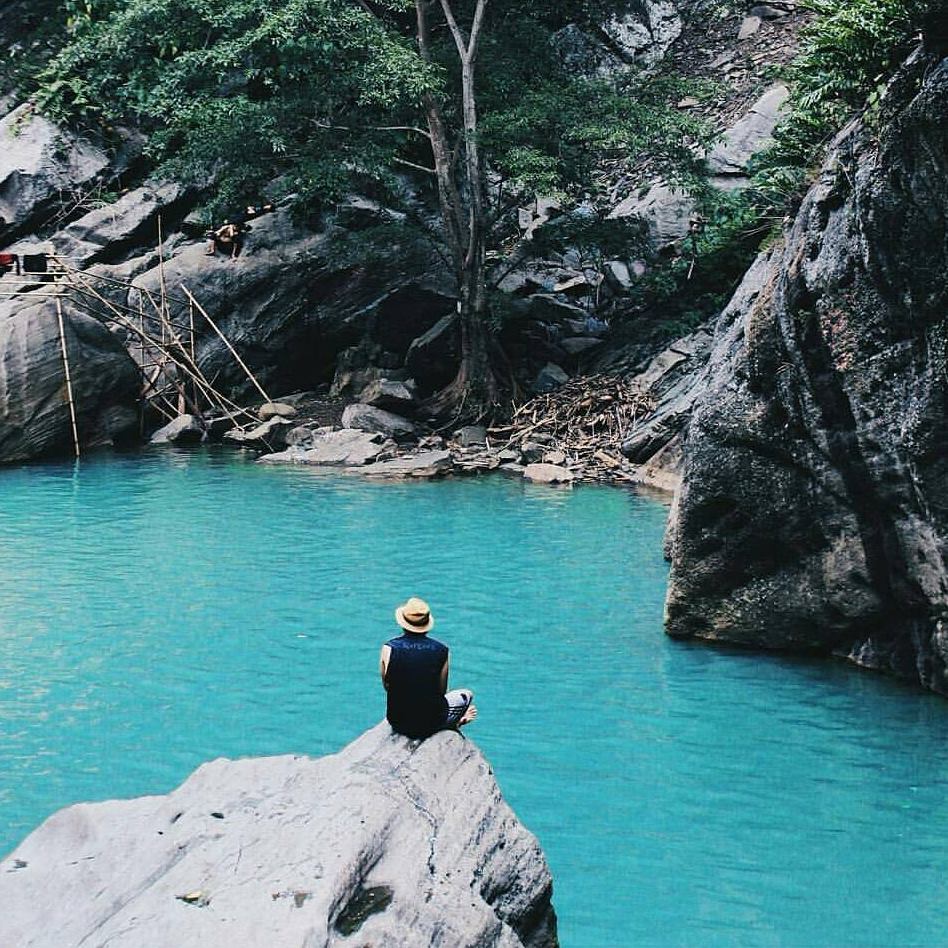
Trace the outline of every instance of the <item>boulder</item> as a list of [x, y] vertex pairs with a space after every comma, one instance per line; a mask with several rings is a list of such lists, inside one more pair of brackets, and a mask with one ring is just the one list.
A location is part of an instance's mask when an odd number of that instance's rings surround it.
[[199, 443], [205, 440], [207, 436], [204, 426], [198, 418], [190, 414], [183, 414], [174, 419], [153, 433], [150, 440], [151, 444], [190, 444]]
[[0, 120], [0, 215], [6, 223], [0, 227], [0, 240], [5, 242], [41, 223], [43, 217], [51, 211], [63, 192], [72, 193], [90, 185], [101, 177], [109, 167], [110, 161], [105, 151], [87, 140], [61, 129], [27, 105], [22, 105]]
[[519, 460], [526, 464], [541, 461], [543, 456], [546, 451], [546, 445], [535, 441], [526, 441], [521, 445], [519, 455], [517, 459], [510, 460]]
[[759, 97], [745, 114], [725, 132], [721, 140], [708, 155], [706, 161], [715, 185], [723, 189], [730, 189], [747, 184], [748, 168], [753, 156], [771, 144], [774, 129], [789, 95], [788, 86], [779, 84], [772, 87]]
[[258, 461], [270, 464], [286, 463], [313, 466], [359, 466], [375, 462], [387, 447], [382, 435], [355, 429], [343, 429], [334, 431], [318, 432], [309, 431], [310, 438], [306, 443], [290, 446], [286, 451], [264, 455]]
[[456, 376], [460, 362], [460, 325], [458, 313], [451, 313], [438, 321], [432, 328], [412, 342], [406, 355], [405, 366], [417, 383], [422, 393], [430, 394], [448, 385]]
[[487, 431], [485, 427], [480, 425], [468, 425], [454, 432], [454, 439], [463, 447], [482, 446], [487, 444]]
[[410, 421], [399, 415], [365, 404], [357, 403], [345, 407], [342, 418], [342, 424], [344, 428], [353, 428], [380, 434], [398, 439], [414, 435], [416, 431], [415, 425]]
[[385, 378], [381, 378], [369, 382], [359, 395], [359, 403], [396, 413], [414, 411], [416, 402], [413, 382], [398, 381]]
[[[644, 370], [633, 378], [638, 388], [649, 393], [654, 399], [655, 407], [627, 432], [622, 444], [622, 454], [635, 464], [645, 465], [686, 429], [695, 402], [707, 386], [708, 380], [705, 371], [712, 348], [712, 336], [702, 329], [678, 340], [652, 358]], [[676, 486], [677, 469], [671, 467], [672, 462], [679, 462], [682, 454], [679, 449], [664, 456], [661, 487]], [[752, 292], [753, 281], [745, 281], [745, 287]]]
[[378, 462], [359, 468], [351, 469], [370, 476], [393, 478], [434, 478], [443, 476], [452, 470], [453, 462], [450, 452], [442, 450], [433, 450], [412, 455], [402, 456], [391, 460]]
[[234, 429], [225, 433], [224, 439], [242, 445], [260, 450], [272, 452], [286, 447], [286, 438], [289, 431], [294, 427], [291, 421], [278, 417], [274, 417], [248, 430]]
[[[367, 267], [362, 264], [358, 243], [340, 240], [340, 232], [330, 227], [316, 233], [292, 217], [288, 209], [280, 208], [253, 221], [242, 252], [235, 260], [223, 255], [206, 256], [204, 240], [181, 243], [164, 261], [164, 281], [173, 294], [170, 316], [186, 326], [190, 317], [189, 306], [178, 287], [187, 286], [268, 391], [308, 390], [332, 378], [337, 353], [362, 339], [372, 324], [379, 300], [399, 288], [428, 285], [440, 272], [405, 263], [420, 259], [409, 250], [412, 237], [402, 235]], [[204, 374], [223, 390], [248, 396], [254, 388], [222, 339], [201, 315], [196, 313], [197, 360]], [[146, 291], [158, 296], [162, 275], [157, 265], [136, 276], [125, 304], [135, 311]]]
[[73, 266], [84, 270], [94, 263], [114, 264], [135, 249], [153, 250], [157, 240], [157, 219], [160, 212], [164, 212], [166, 228], [168, 219], [185, 200], [187, 192], [183, 186], [169, 182], [147, 184], [128, 192], [113, 203], [94, 209], [52, 236], [51, 241], [56, 253], [68, 258]]
[[739, 41], [745, 40], [759, 31], [762, 21], [761, 17], [757, 15], [750, 15], [743, 18], [738, 30], [737, 37]]
[[551, 484], [571, 484], [574, 479], [573, 473], [569, 470], [558, 465], [547, 463], [535, 463], [526, 465], [523, 471], [523, 478], [536, 483]]
[[607, 285], [617, 294], [626, 294], [633, 288], [635, 281], [627, 263], [619, 260], [609, 260], [604, 263], [604, 275]]
[[670, 185], [660, 182], [649, 187], [645, 193], [635, 192], [616, 206], [608, 215], [610, 219], [637, 217], [644, 219], [648, 227], [650, 240], [657, 249], [682, 238], [688, 233], [690, 220], [696, 205], [695, 200], [686, 192]]
[[[44, 456], [73, 452], [73, 438], [57, 312], [52, 300], [28, 294], [0, 305], [0, 464]], [[120, 342], [102, 323], [65, 302], [63, 306], [64, 324], [79, 438], [84, 449], [138, 439], [138, 399], [141, 383], [139, 371]]]
[[602, 340], [596, 337], [584, 336], [579, 337], [568, 337], [560, 340], [559, 345], [568, 355], [577, 356], [581, 354], [597, 347], [601, 344]]
[[520, 823], [503, 798], [487, 761], [471, 740], [449, 730], [420, 742], [397, 736], [384, 721], [335, 755], [316, 759], [300, 756], [216, 760], [204, 765], [170, 794], [73, 806], [54, 814], [0, 864], [0, 944], [22, 948], [61, 948], [83, 944], [130, 948], [159, 944], [187, 948], [259, 948], [264, 945], [483, 946], [487, 948], [557, 948], [551, 875], [536, 838]]
[[308, 445], [314, 438], [314, 433], [313, 429], [303, 425], [299, 425], [290, 429], [286, 435], [286, 442], [288, 447], [295, 447]]
[[716, 325], [705, 388], [698, 395], [686, 433], [682, 481], [672, 513], [667, 544], [672, 566], [666, 604], [667, 631], [674, 636], [834, 654], [948, 695], [948, 581], [944, 553], [948, 545], [948, 463], [948, 377], [945, 372], [948, 248], [944, 238], [948, 209], [948, 60], [919, 52], [904, 64], [882, 102], [883, 125], [853, 122], [838, 137], [783, 241], [759, 257]]
[[563, 385], [569, 378], [568, 374], [559, 366], [553, 363], [547, 363], [540, 371], [532, 387], [536, 393], [545, 393], [553, 391]]
[[567, 67], [573, 71], [588, 76], [609, 77], [638, 67], [651, 65], [659, 61], [682, 31], [683, 23], [677, 4], [671, 0], [640, 0], [628, 13], [605, 21], [598, 30], [586, 30], [575, 24], [569, 24], [554, 35], [554, 49]]
[[282, 402], [266, 402], [257, 409], [257, 416], [262, 421], [267, 421], [274, 417], [287, 418], [285, 419], [295, 418], [298, 413], [297, 409], [292, 405]]
[[585, 321], [588, 316], [588, 311], [578, 305], [564, 301], [551, 294], [539, 293], [529, 297], [530, 307], [530, 315], [535, 319], [546, 322], [563, 323], [570, 321]]

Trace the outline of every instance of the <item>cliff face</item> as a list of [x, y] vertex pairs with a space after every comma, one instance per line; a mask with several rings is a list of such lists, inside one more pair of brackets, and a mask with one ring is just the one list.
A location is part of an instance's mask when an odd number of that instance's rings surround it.
[[948, 695], [948, 579], [944, 560], [948, 530], [948, 367], [946, 363], [948, 284], [948, 60], [916, 55], [895, 80], [876, 120], [853, 124], [841, 134], [782, 246], [759, 258], [719, 321], [714, 347], [687, 436], [683, 480], [667, 537], [672, 570], [667, 602], [667, 630], [673, 635], [777, 648], [810, 649], [840, 654], [859, 664], [889, 671]]
[[384, 721], [338, 754], [316, 760], [292, 756], [208, 763], [170, 795], [74, 806], [53, 815], [0, 865], [0, 944], [39, 948], [81, 945], [255, 948], [264, 945], [325, 946], [349, 944], [402, 948], [407, 945], [492, 948], [555, 948], [557, 942], [550, 873], [536, 839], [521, 825], [502, 797], [487, 762], [473, 744], [455, 732], [445, 732], [419, 744], [393, 734]]

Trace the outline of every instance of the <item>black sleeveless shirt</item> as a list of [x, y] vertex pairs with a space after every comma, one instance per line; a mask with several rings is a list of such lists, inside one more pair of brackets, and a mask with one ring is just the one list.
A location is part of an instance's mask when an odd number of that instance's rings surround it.
[[447, 720], [448, 705], [441, 691], [440, 674], [450, 651], [446, 646], [425, 634], [406, 633], [385, 643], [391, 648], [387, 674], [387, 718], [394, 730], [411, 738], [425, 738], [441, 729]]

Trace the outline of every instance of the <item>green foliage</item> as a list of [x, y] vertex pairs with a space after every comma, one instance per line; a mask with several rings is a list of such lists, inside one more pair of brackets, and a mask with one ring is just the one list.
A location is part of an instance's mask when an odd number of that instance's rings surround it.
[[697, 174], [694, 146], [708, 146], [713, 134], [708, 122], [671, 104], [686, 93], [694, 91], [691, 83], [670, 77], [631, 75], [613, 82], [558, 76], [546, 77], [491, 112], [482, 124], [484, 139], [491, 151], [493, 164], [518, 189], [528, 193], [574, 195], [581, 189], [588, 189], [595, 169], [605, 160], [646, 155], [666, 165], [671, 177], [679, 180]]
[[[54, 118], [93, 125], [133, 122], [148, 134], [147, 154], [162, 173], [186, 180], [215, 183], [213, 205], [222, 208], [259, 196], [266, 186], [269, 199], [290, 196], [302, 213], [316, 213], [355, 187], [379, 186], [393, 193], [395, 171], [431, 164], [430, 146], [424, 134], [410, 130], [425, 125], [422, 103], [427, 93], [436, 96], [453, 136], [462, 126], [457, 55], [451, 35], [442, 22], [432, 33], [432, 62], [424, 62], [416, 48], [414, 3], [409, 0], [189, 0], [65, 0], [70, 40], [38, 77], [37, 103]], [[625, 4], [603, 0], [567, 0], [551, 5], [492, 0], [478, 53], [477, 84], [482, 150], [491, 169], [504, 179], [509, 208], [535, 194], [577, 195], [590, 188], [594, 169], [603, 157], [654, 154], [671, 167], [693, 168], [689, 144], [707, 141], [710, 130], [689, 114], [668, 106], [684, 87], [678, 80], [633, 77], [619, 84], [587, 81], [566, 73], [551, 44], [552, 33], [569, 22], [595, 24]], [[471, 1], [455, 0], [463, 23], [470, 23]]]
[[631, 295], [632, 314], [645, 313], [653, 315], [652, 330], [662, 337], [681, 335], [691, 331], [724, 306], [758, 250], [762, 237], [770, 227], [762, 225], [758, 210], [741, 195], [704, 188], [699, 199], [699, 209], [704, 220], [703, 232], [685, 242], [682, 255], [651, 269], [635, 287]]
[[754, 183], [756, 199], [763, 208], [790, 209], [802, 196], [810, 169], [820, 161], [830, 138], [847, 120], [863, 108], [874, 109], [888, 80], [918, 41], [920, 27], [937, 0], [808, 0], [807, 5], [817, 16], [803, 34], [801, 51], [786, 73], [792, 92], [785, 118], [776, 129], [774, 146], [758, 160]]
[[439, 88], [438, 70], [422, 63], [408, 39], [391, 30], [359, 5], [319, 0], [207, 0], [199, 5], [186, 0], [105, 0], [73, 5], [72, 40], [40, 75], [39, 105], [55, 118], [91, 122], [132, 121], [149, 133], [148, 154], [166, 174], [199, 181], [215, 178], [221, 203], [239, 195], [252, 195], [282, 171], [282, 189], [296, 193], [300, 202], [314, 205], [336, 199], [355, 176], [376, 174], [390, 164], [399, 139], [372, 132], [348, 134], [332, 127], [355, 115], [368, 126], [380, 121], [396, 108], [417, 103], [425, 93]]

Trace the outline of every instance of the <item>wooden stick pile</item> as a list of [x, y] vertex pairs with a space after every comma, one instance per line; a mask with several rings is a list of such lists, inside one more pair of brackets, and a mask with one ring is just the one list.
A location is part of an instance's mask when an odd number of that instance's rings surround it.
[[507, 438], [507, 448], [523, 451], [525, 444], [533, 442], [546, 446], [548, 454], [565, 454], [564, 465], [582, 480], [633, 480], [620, 450], [622, 442], [634, 425], [653, 411], [655, 406], [652, 396], [627, 379], [619, 376], [600, 374], [572, 379], [554, 392], [537, 396], [517, 408], [509, 425], [491, 430], [494, 437]]

